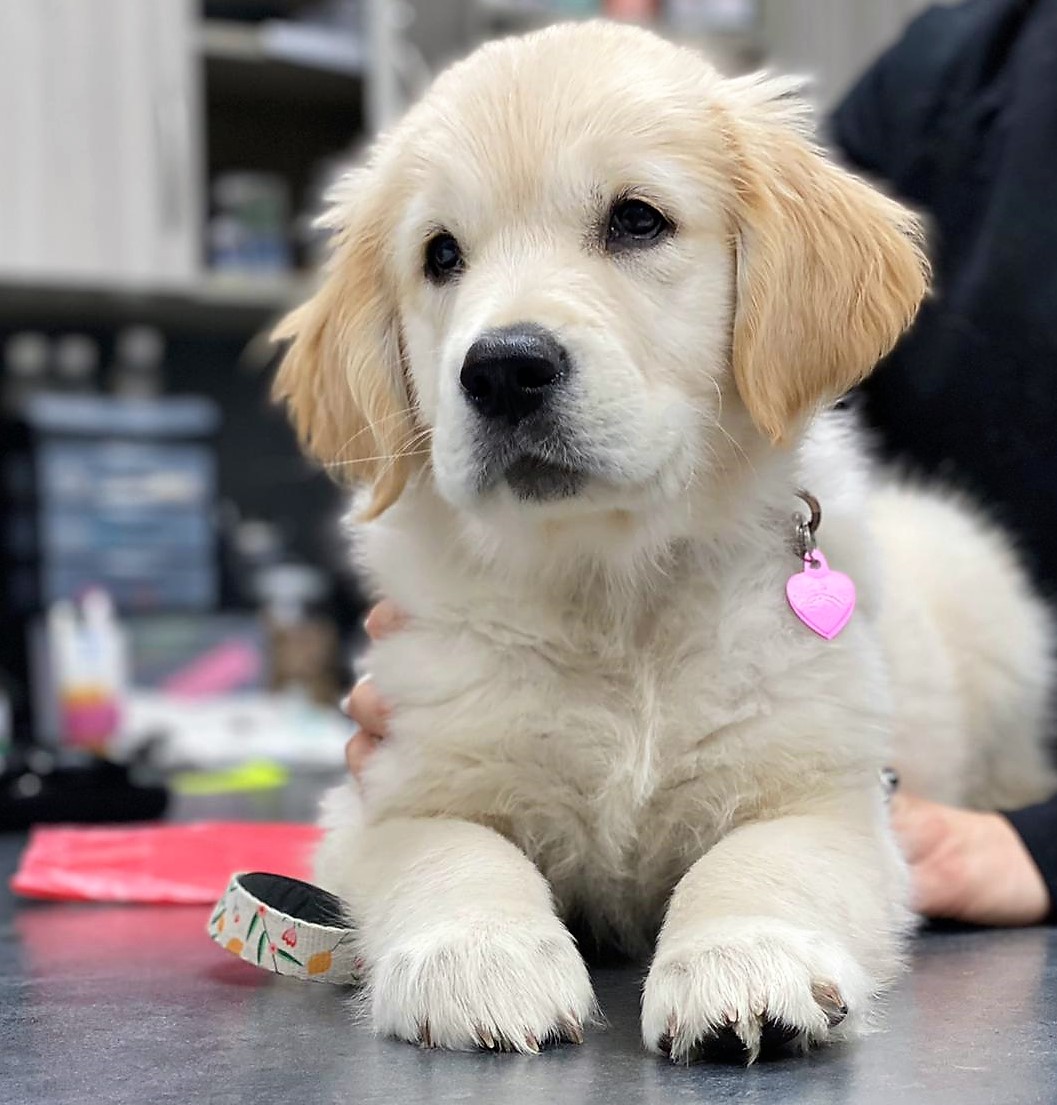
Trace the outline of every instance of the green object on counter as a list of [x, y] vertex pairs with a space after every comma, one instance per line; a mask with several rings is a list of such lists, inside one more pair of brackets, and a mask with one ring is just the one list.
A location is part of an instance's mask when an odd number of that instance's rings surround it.
[[176, 774], [171, 781], [172, 789], [181, 795], [198, 796], [274, 789], [284, 786], [289, 780], [289, 770], [274, 762], [257, 760], [245, 763], [232, 768], [216, 771], [190, 771]]

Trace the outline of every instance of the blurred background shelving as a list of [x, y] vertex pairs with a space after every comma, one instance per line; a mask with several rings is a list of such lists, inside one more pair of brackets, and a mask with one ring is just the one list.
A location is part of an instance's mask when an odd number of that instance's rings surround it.
[[373, 132], [393, 119], [441, 65], [484, 38], [565, 18], [611, 11], [640, 13], [667, 34], [701, 43], [727, 70], [773, 61], [818, 75], [818, 98], [826, 103], [867, 55], [882, 45], [923, 0], [375, 0], [92, 0], [13, 1], [4, 8], [5, 32], [0, 42], [0, 89], [17, 111], [7, 112], [8, 169], [0, 175], [0, 326], [28, 307], [77, 320], [95, 305], [118, 317], [141, 297], [146, 315], [213, 329], [227, 311], [234, 326], [252, 325], [296, 298], [319, 250], [309, 225], [327, 181]]
[[299, 26], [288, 20], [265, 20], [255, 23], [207, 18], [200, 24], [198, 36], [199, 49], [208, 62], [216, 64], [251, 65], [261, 80], [276, 79], [282, 84], [285, 74], [292, 83], [298, 80], [311, 80], [314, 75], [331, 74], [337, 79], [336, 89], [347, 91], [344, 81], [361, 79], [364, 69], [364, 51], [362, 41], [355, 36], [336, 36], [329, 27]]

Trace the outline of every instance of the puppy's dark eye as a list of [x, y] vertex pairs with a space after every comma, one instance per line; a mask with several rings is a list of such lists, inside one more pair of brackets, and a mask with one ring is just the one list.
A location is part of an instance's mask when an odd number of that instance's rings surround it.
[[664, 235], [672, 229], [671, 223], [661, 212], [644, 201], [636, 199], [627, 199], [617, 203], [611, 211], [606, 238], [607, 248], [616, 249], [652, 243]]
[[435, 283], [443, 283], [451, 279], [465, 267], [464, 257], [458, 242], [450, 233], [444, 232], [435, 235], [426, 245], [425, 258], [426, 275]]

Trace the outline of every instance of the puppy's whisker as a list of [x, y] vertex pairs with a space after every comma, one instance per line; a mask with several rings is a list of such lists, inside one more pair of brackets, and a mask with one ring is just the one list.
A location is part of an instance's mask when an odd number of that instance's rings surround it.
[[716, 420], [714, 427], [729, 443], [733, 448], [735, 452], [748, 467], [753, 474], [757, 474], [754, 464], [743, 446]]
[[374, 462], [384, 461], [392, 464], [407, 457], [428, 455], [432, 451], [426, 450], [400, 451], [352, 460], [340, 462], [336, 462], [326, 465], [327, 468], [334, 468]]
[[376, 430], [385, 424], [395, 419], [406, 417], [414, 412], [414, 408], [410, 406], [385, 415], [367, 424], [351, 436], [340, 448], [337, 455], [341, 456], [363, 435]]
[[382, 469], [380, 474], [384, 474], [394, 465], [402, 459], [414, 456], [428, 456], [431, 452], [431, 448], [419, 449], [420, 445], [429, 439], [432, 431], [429, 427], [423, 427], [412, 433], [406, 442], [401, 445], [391, 456]]
[[420, 427], [409, 434], [406, 441], [398, 445], [394, 452], [368, 457], [359, 457], [332, 461], [323, 466], [327, 469], [334, 469], [385, 460], [390, 465], [405, 457], [426, 454], [431, 450], [420, 450], [416, 447], [429, 438], [432, 431], [427, 427]]
[[330, 462], [324, 466], [329, 469], [346, 467], [361, 464], [383, 461], [392, 464], [406, 457], [428, 455], [432, 450], [416, 448], [418, 441], [414, 441], [398, 448], [392, 452], [379, 454], [374, 456], [361, 457], [340, 461]]
[[[713, 411], [694, 407], [698, 414], [707, 421], [710, 427], [718, 431], [732, 447], [735, 453], [748, 467], [753, 474], [757, 474], [754, 464], [744, 448], [729, 432], [722, 424], [723, 404], [724, 399], [722, 389], [718, 381], [710, 374], [706, 374], [706, 378], [716, 392], [717, 400], [717, 408]], [[719, 460], [718, 452], [713, 449], [712, 453], [715, 460]]]

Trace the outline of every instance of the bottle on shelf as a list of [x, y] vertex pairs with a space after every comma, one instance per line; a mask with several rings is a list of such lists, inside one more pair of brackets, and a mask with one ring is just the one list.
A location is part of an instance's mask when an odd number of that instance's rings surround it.
[[48, 383], [48, 369], [51, 353], [50, 341], [45, 334], [33, 331], [23, 331], [13, 335], [6, 341], [3, 351], [3, 408], [13, 414], [21, 410], [30, 397], [46, 390]]
[[215, 212], [208, 229], [211, 268], [223, 272], [235, 272], [253, 276], [265, 276], [286, 273], [292, 266], [290, 243], [290, 202], [287, 182], [277, 174], [254, 171], [224, 172], [215, 178], [211, 190]]
[[87, 335], [77, 333], [63, 334], [54, 343], [52, 389], [67, 394], [91, 394], [97, 391], [100, 355], [98, 343]]
[[129, 399], [146, 399], [158, 397], [164, 390], [164, 362], [166, 347], [164, 336], [154, 327], [140, 325], [126, 328], [118, 333], [115, 344], [114, 361], [110, 368], [108, 382], [110, 390], [117, 397]]

